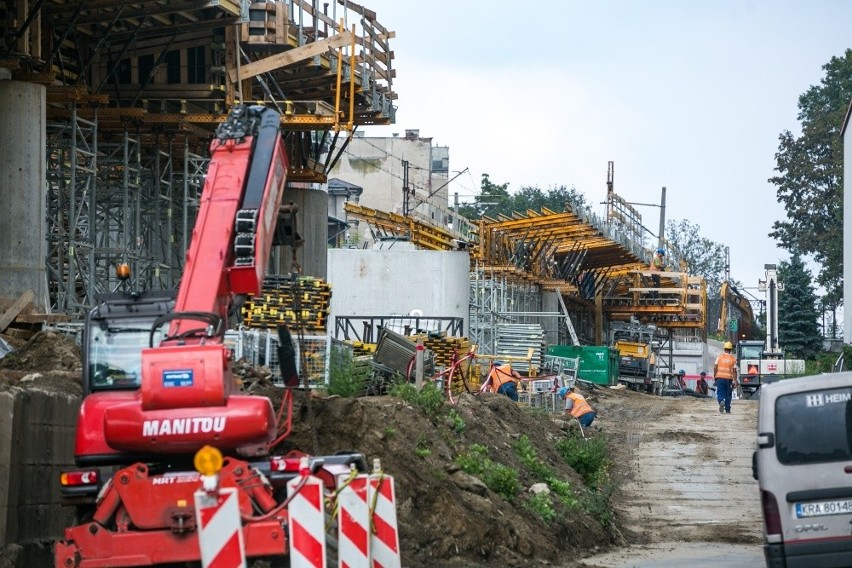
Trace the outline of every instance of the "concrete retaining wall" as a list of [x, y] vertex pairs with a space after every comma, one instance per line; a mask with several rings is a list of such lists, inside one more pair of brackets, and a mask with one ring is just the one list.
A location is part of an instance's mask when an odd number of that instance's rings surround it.
[[464, 321], [464, 333], [469, 334], [469, 256], [467, 252], [451, 252], [420, 250], [394, 250], [329, 249], [328, 254], [328, 279], [332, 287], [332, 295], [330, 307], [331, 323], [338, 316], [370, 316], [409, 315], [415, 309], [424, 317], [461, 317]]
[[73, 466], [74, 433], [80, 402], [79, 397], [33, 387], [25, 389], [16, 388], [0, 391], [0, 546], [18, 542], [59, 537], [73, 521], [73, 510], [60, 506], [59, 475], [62, 470]]

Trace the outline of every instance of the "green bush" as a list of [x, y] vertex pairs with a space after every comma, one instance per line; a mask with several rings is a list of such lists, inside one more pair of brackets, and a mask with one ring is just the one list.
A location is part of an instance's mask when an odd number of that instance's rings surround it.
[[559, 440], [556, 445], [556, 449], [564, 460], [583, 478], [587, 485], [597, 487], [607, 479], [609, 462], [605, 439], [601, 438], [584, 438], [577, 436], [571, 436]]
[[580, 497], [579, 506], [592, 517], [597, 519], [605, 529], [611, 525], [613, 518], [610, 503], [610, 499], [613, 490], [613, 486], [610, 482], [606, 482], [601, 487], [583, 492]]
[[501, 464], [490, 462], [490, 466], [485, 471], [482, 479], [488, 488], [508, 500], [514, 499], [520, 491], [520, 484], [517, 472], [510, 468]]
[[338, 395], [344, 397], [352, 397], [363, 394], [367, 377], [366, 373], [358, 373], [353, 363], [353, 358], [352, 354], [348, 349], [342, 348], [332, 348], [330, 353], [329, 366], [329, 374], [328, 395]]

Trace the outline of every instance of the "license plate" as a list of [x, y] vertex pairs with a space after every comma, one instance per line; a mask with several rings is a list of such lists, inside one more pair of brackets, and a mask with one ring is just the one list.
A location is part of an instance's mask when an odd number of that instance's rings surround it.
[[799, 503], [795, 504], [796, 518], [804, 518], [818, 516], [824, 516], [848, 514], [852, 514], [852, 498], [845, 500], [839, 500], [822, 502], [808, 503]]

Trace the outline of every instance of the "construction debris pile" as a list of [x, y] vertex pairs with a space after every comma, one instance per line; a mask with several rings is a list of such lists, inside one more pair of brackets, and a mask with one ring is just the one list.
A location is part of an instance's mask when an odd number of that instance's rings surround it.
[[82, 355], [78, 346], [69, 336], [53, 331], [40, 331], [17, 349], [6, 354], [0, 361], [0, 387], [14, 385], [37, 384], [43, 386], [49, 383], [52, 388], [71, 394], [81, 394]]

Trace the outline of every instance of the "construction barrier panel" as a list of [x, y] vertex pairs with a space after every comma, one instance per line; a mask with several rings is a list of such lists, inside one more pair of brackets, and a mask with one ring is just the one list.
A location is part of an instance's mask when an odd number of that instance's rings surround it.
[[369, 480], [369, 499], [372, 513], [370, 549], [373, 555], [372, 562], [372, 568], [401, 568], [401, 561], [397, 520], [394, 482], [393, 477], [382, 473], [372, 473]]
[[321, 480], [304, 470], [300, 475], [287, 482], [288, 496], [291, 500], [288, 506], [290, 543], [290, 568], [326, 568], [326, 555], [325, 518], [323, 496], [323, 484]]
[[365, 475], [358, 475], [340, 490], [338, 497], [339, 516], [338, 528], [339, 536], [338, 540], [339, 568], [370, 568], [370, 511], [368, 499], [368, 491], [369, 477]]
[[242, 533], [237, 488], [222, 488], [212, 494], [202, 490], [195, 491], [194, 498], [202, 568], [246, 568], [245, 550]]

